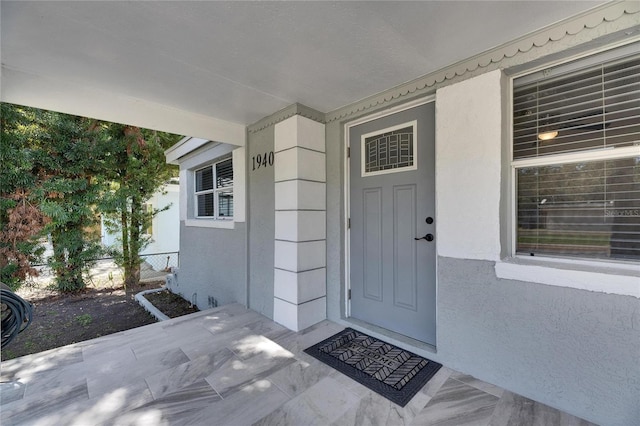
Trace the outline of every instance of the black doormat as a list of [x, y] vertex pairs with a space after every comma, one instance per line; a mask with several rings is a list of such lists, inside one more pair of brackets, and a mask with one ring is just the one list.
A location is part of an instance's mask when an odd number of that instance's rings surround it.
[[385, 342], [349, 328], [308, 348], [303, 351], [332, 367], [393, 402], [404, 407], [411, 399], [434, 375], [441, 368], [441, 364], [424, 358]]

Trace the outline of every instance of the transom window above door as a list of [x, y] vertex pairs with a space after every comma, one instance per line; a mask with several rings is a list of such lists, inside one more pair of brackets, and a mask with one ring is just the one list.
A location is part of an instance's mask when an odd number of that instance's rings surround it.
[[391, 173], [413, 170], [417, 169], [416, 155], [417, 151], [417, 122], [413, 121], [391, 127], [372, 133], [365, 134], [361, 136], [361, 172], [362, 177]]

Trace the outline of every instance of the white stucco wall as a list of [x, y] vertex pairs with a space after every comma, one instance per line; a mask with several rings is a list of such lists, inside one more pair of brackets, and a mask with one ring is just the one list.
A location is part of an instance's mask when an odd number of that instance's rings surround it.
[[498, 70], [441, 89], [436, 92], [436, 204], [438, 221], [437, 236], [437, 249], [440, 256], [464, 259], [489, 260], [500, 260], [500, 203], [502, 115], [501, 83], [502, 73]]
[[509, 164], [503, 164], [504, 139], [509, 133], [504, 109], [511, 101], [505, 89], [507, 78], [499, 69], [438, 90], [436, 94], [436, 171], [437, 249], [440, 256], [459, 259], [496, 261], [495, 270], [497, 278], [510, 279], [608, 293], [640, 297], [640, 277], [637, 266], [613, 262], [600, 262], [538, 257], [533, 259], [511, 255], [508, 225], [511, 212], [510, 200], [500, 198], [507, 193], [508, 184], [501, 179], [509, 176]]
[[[178, 185], [166, 185], [152, 196], [147, 202], [151, 204], [155, 209], [161, 209], [167, 206], [170, 206], [167, 210], [160, 212], [153, 218], [152, 225], [152, 240], [148, 246], [141, 252], [144, 254], [150, 254], [170, 252], [175, 252], [179, 251], [180, 230], [179, 215], [179, 201], [180, 193]], [[119, 243], [118, 238], [121, 236], [117, 233], [108, 232], [103, 222], [102, 225], [102, 233], [101, 237], [103, 245], [109, 247]]]
[[166, 206], [170, 206], [167, 210], [160, 212], [153, 218], [152, 225], [152, 240], [142, 253], [158, 253], [175, 252], [179, 251], [180, 228], [179, 217], [179, 185], [167, 185], [163, 188], [165, 193], [157, 192], [149, 201], [154, 207], [160, 209]]

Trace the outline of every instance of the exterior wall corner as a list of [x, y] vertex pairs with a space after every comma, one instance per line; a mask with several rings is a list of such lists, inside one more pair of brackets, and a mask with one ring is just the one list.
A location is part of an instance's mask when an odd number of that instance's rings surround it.
[[292, 330], [298, 331], [308, 327], [326, 318], [326, 174], [325, 133], [324, 124], [299, 115], [294, 115], [274, 125], [275, 164], [274, 169], [275, 204], [274, 265], [274, 320]]

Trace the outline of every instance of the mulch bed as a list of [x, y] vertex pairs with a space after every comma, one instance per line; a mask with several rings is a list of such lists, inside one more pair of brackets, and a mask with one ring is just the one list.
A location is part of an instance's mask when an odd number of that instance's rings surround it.
[[198, 308], [187, 301], [180, 296], [173, 293], [165, 289], [164, 291], [145, 294], [144, 297], [157, 308], [171, 318], [198, 312]]
[[[24, 287], [16, 293], [34, 305], [33, 320], [29, 327], [21, 333], [7, 346], [1, 351], [1, 359], [6, 360], [63, 346], [82, 341], [154, 323], [156, 319], [134, 300], [134, 295], [141, 291], [160, 287], [165, 281], [155, 281], [140, 284], [134, 288], [129, 287], [125, 289], [121, 284], [114, 284], [110, 282], [94, 284], [78, 294], [61, 294], [46, 288]], [[174, 294], [160, 296], [157, 307], [168, 316], [172, 318], [197, 311], [192, 308], [189, 302]]]

